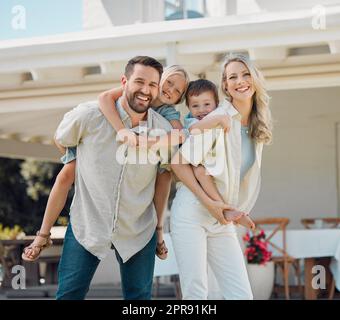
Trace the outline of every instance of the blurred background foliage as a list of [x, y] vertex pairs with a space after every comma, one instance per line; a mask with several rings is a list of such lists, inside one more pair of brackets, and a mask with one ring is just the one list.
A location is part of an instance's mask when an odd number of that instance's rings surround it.
[[[31, 159], [23, 160], [0, 158], [0, 223], [4, 226], [13, 227], [16, 225], [20, 226], [26, 234], [34, 234], [40, 227], [48, 197], [57, 175], [61, 169], [63, 165], [53, 163], [36, 161]], [[67, 202], [65, 207], [61, 214], [62, 218], [57, 221], [64, 225], [68, 215], [69, 209], [73, 195], [73, 188], [69, 193]]]

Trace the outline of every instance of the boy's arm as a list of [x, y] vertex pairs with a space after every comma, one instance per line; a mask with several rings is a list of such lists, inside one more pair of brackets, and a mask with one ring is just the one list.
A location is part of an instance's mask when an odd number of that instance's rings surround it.
[[193, 134], [196, 134], [201, 133], [205, 130], [214, 128], [218, 126], [221, 126], [227, 133], [230, 129], [231, 125], [231, 119], [229, 115], [213, 115], [215, 116], [206, 117], [189, 127], [189, 132]]

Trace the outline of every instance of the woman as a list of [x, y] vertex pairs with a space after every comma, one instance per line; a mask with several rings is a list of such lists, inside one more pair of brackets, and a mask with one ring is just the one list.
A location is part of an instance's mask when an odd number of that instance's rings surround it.
[[[184, 299], [207, 299], [208, 294], [207, 265], [208, 263], [215, 275], [224, 299], [253, 299], [242, 251], [237, 236], [235, 226], [223, 219], [223, 212], [229, 205], [244, 213], [249, 214], [258, 196], [260, 184], [260, 169], [263, 143], [270, 143], [272, 136], [271, 130], [272, 126], [271, 116], [268, 104], [269, 99], [265, 89], [262, 75], [250, 62], [246, 57], [239, 55], [228, 57], [223, 64], [221, 87], [227, 101], [200, 121], [208, 121], [209, 117], [218, 114], [230, 114], [232, 123], [231, 129], [227, 134], [222, 130], [209, 130], [189, 138], [172, 160], [172, 169], [177, 176], [184, 184], [178, 190], [171, 209], [171, 235], [179, 269], [182, 293]], [[190, 164], [195, 166], [202, 165], [206, 168], [208, 174], [213, 176], [217, 188], [225, 203], [210, 199], [195, 178]], [[207, 152], [202, 152], [202, 141]], [[214, 163], [222, 164], [222, 167], [214, 166]]]

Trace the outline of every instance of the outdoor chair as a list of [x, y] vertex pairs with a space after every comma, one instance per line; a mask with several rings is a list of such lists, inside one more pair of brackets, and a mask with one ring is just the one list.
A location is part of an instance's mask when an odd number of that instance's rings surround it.
[[[301, 219], [301, 222], [306, 229], [321, 228], [331, 228], [331, 229], [340, 227], [340, 218], [336, 218], [332, 217], [330, 218], [309, 218]], [[328, 295], [328, 299], [332, 299], [334, 298], [335, 290], [335, 280], [331, 273], [332, 272], [327, 272], [327, 273], [330, 278], [330, 289]], [[320, 258], [319, 260], [318, 258], [318, 263], [329, 266], [331, 259], [329, 258]]]
[[0, 242], [0, 263], [2, 266], [3, 273], [2, 276], [3, 277], [2, 281], [4, 281], [4, 279], [10, 279], [11, 277], [11, 270], [14, 265], [18, 264], [15, 257], [14, 251], [16, 250], [16, 246], [13, 245], [9, 246], [5, 246]]
[[[301, 223], [303, 224], [306, 229], [319, 228], [336, 228], [340, 227], [340, 218], [308, 218], [306, 219], [301, 219]], [[321, 224], [318, 223], [322, 222], [321, 223]]]
[[[286, 228], [290, 221], [288, 218], [265, 218], [263, 219], [257, 219], [254, 221], [257, 230], [264, 229], [266, 236], [266, 240], [271, 247], [277, 250], [275, 254], [272, 258], [275, 267], [274, 276], [274, 293], [277, 293], [278, 286], [276, 281], [277, 270], [280, 270], [281, 272], [284, 285], [285, 296], [287, 300], [290, 299], [289, 276], [289, 272], [291, 265], [294, 271], [298, 286], [299, 291], [302, 296], [303, 292], [303, 289], [301, 285], [301, 273], [300, 269], [299, 260], [292, 257], [287, 253], [286, 248]], [[282, 247], [275, 244], [270, 240], [279, 232], [281, 232], [282, 242]]]

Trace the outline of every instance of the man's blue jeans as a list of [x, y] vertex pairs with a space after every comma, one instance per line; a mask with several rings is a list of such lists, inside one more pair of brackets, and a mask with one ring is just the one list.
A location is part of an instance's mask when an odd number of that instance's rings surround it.
[[[72, 229], [71, 224], [69, 224], [65, 236], [63, 250], [58, 270], [58, 288], [56, 296], [56, 300], [80, 300], [84, 299], [89, 289], [90, 283], [99, 264], [100, 260], [95, 256], [86, 250], [75, 238]], [[152, 293], [152, 284], [155, 260], [156, 240], [156, 233], [146, 246], [142, 250], [138, 252], [124, 264], [116, 249], [116, 255], [120, 268], [123, 296], [127, 300], [150, 300]]]

